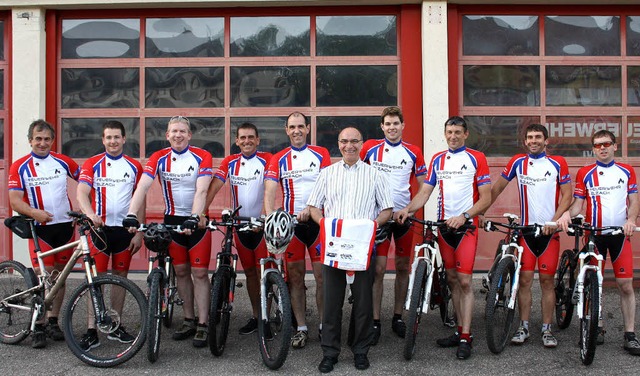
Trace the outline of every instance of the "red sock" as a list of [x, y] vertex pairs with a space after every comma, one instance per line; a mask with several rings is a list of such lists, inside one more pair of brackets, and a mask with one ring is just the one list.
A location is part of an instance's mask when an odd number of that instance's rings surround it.
[[471, 341], [471, 334], [469, 333], [461, 333], [460, 338], [461, 340], [465, 340], [470, 343]]
[[457, 326], [457, 332], [455, 333], [459, 334], [462, 333], [462, 326]]

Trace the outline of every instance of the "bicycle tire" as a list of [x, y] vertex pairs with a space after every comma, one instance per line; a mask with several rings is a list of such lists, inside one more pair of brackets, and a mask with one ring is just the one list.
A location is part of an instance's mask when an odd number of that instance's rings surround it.
[[208, 339], [209, 347], [212, 354], [216, 356], [221, 356], [224, 351], [228, 333], [231, 309], [229, 299], [231, 279], [231, 270], [227, 267], [222, 265], [215, 273], [212, 278], [211, 296], [210, 303], [209, 318], [208, 329], [209, 327]]
[[[97, 294], [97, 298], [105, 308], [102, 314], [110, 324], [105, 324], [97, 328], [99, 346], [84, 351], [80, 346], [81, 337], [87, 332], [89, 317], [94, 316], [93, 305], [89, 305], [92, 287], [85, 281], [72, 292], [64, 307], [63, 328], [67, 345], [73, 354], [85, 363], [95, 367], [111, 367], [119, 365], [131, 359], [143, 347], [147, 334], [147, 301], [141, 289], [130, 280], [116, 275], [104, 275], [93, 278], [93, 285]], [[135, 339], [127, 344], [114, 339], [108, 339], [108, 335], [126, 324], [126, 331]], [[124, 292], [124, 302], [121, 316], [110, 299], [105, 299], [110, 296], [114, 287], [117, 292]]]
[[[30, 333], [30, 327], [33, 310], [33, 300], [34, 294], [27, 294], [23, 296], [12, 300], [12, 304], [20, 305], [31, 308], [28, 310], [14, 309], [4, 306], [0, 302], [0, 342], [7, 344], [17, 344], [26, 338]], [[2, 301], [7, 297], [34, 287], [36, 284], [24, 265], [16, 261], [8, 260], [0, 263], [0, 298]]]
[[415, 350], [416, 339], [422, 315], [423, 302], [424, 302], [426, 293], [427, 277], [428, 279], [427, 270], [428, 264], [426, 260], [419, 260], [416, 269], [412, 289], [411, 298], [407, 320], [407, 328], [405, 338], [403, 355], [406, 360], [411, 360], [414, 354]]
[[595, 270], [589, 270], [585, 273], [584, 284], [583, 317], [580, 322], [580, 332], [581, 336], [580, 345], [580, 352], [581, 360], [584, 365], [590, 365], [593, 361], [595, 354], [598, 331], [599, 311], [600, 302], [598, 280]]
[[[279, 369], [285, 363], [289, 350], [292, 331], [292, 324], [291, 304], [290, 297], [287, 285], [282, 275], [276, 272], [269, 272], [265, 278], [267, 296], [265, 300], [266, 301], [268, 317], [262, 317], [262, 309], [260, 310], [258, 326], [258, 334], [260, 351], [264, 364], [269, 368], [273, 370]], [[270, 332], [272, 338], [267, 338]]]
[[566, 249], [562, 254], [557, 271], [555, 285], [556, 307], [555, 313], [556, 317], [556, 323], [560, 329], [566, 329], [570, 325], [575, 307], [572, 301], [572, 297], [575, 284], [575, 276], [574, 251]]
[[175, 270], [172, 262], [169, 267], [169, 274], [166, 281], [164, 290], [166, 304], [163, 308], [163, 323], [166, 328], [171, 328], [173, 316], [174, 308], [175, 303], [176, 305], [177, 287]]
[[147, 332], [147, 359], [152, 363], [158, 360], [159, 354], [162, 326], [163, 291], [162, 274], [157, 272], [151, 274], [149, 299], [148, 303], [147, 320], [149, 324], [149, 328]]
[[487, 297], [485, 313], [486, 317], [486, 337], [488, 346], [491, 352], [498, 354], [502, 352], [511, 334], [515, 309], [508, 309], [508, 302], [511, 295], [515, 271], [515, 264], [512, 258], [505, 258], [499, 262], [495, 269]]
[[450, 327], [452, 328], [456, 327], [456, 321], [455, 310], [453, 305], [451, 289], [450, 288], [447, 277], [446, 270], [443, 270], [434, 275], [434, 278], [437, 278], [438, 282], [439, 289], [439, 293], [441, 297], [441, 301], [439, 305], [440, 316], [444, 326]]

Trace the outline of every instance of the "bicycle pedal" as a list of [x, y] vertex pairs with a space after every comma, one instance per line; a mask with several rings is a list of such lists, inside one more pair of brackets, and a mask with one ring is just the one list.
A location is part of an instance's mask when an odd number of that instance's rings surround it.
[[235, 286], [238, 288], [242, 288], [243, 287], [243, 283], [241, 282], [237, 282]]
[[175, 302], [176, 305], [182, 306], [184, 303], [185, 302], [181, 299], [176, 299]]

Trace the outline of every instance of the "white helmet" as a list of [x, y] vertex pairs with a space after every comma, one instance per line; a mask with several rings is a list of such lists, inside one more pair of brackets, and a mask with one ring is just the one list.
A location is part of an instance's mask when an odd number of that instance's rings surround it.
[[265, 223], [265, 228], [264, 232], [266, 244], [269, 252], [275, 254], [280, 254], [285, 251], [294, 234], [294, 225], [292, 216], [281, 209], [278, 209], [267, 216]]

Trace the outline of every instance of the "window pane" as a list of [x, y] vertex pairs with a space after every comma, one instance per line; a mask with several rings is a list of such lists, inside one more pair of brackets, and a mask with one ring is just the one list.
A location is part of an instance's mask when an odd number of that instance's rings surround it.
[[[223, 118], [216, 118], [208, 117], [197, 118], [189, 117], [192, 134], [190, 144], [204, 149], [210, 152], [213, 157], [221, 158], [225, 157], [224, 138], [225, 131]], [[146, 158], [150, 157], [154, 152], [170, 146], [165, 135], [169, 118], [164, 117], [160, 118], [146, 118], [145, 135]]]
[[231, 107], [276, 107], [299, 106], [310, 106], [310, 67], [294, 67], [276, 66], [272, 67], [231, 67]]
[[139, 106], [139, 68], [75, 68], [73, 69], [62, 69], [61, 76], [62, 98], [61, 97], [62, 108], [135, 108]]
[[[238, 126], [245, 122], [253, 123], [258, 128], [260, 140], [260, 144], [257, 150], [268, 152], [274, 154], [282, 150], [290, 145], [290, 140], [286, 134], [284, 125], [288, 117], [285, 116], [281, 117], [235, 117], [231, 119], [231, 134], [230, 138], [231, 148], [231, 153], [233, 154], [241, 152], [235, 144], [236, 132]], [[308, 142], [311, 142], [309, 137]]]
[[65, 118], [61, 120], [61, 133], [62, 153], [73, 158], [87, 158], [105, 151], [104, 145], [102, 143], [102, 127], [105, 122], [109, 120], [118, 120], [125, 126], [126, 140], [124, 147], [124, 153], [135, 158], [140, 158], [139, 135], [139, 118], [119, 118], [115, 119], [97, 118]]
[[523, 145], [523, 133], [527, 126], [531, 124], [540, 122], [540, 117], [512, 116], [464, 116], [469, 128], [469, 137], [465, 144], [469, 147], [483, 152], [489, 157], [511, 157], [516, 154], [524, 152]]
[[0, 69], [0, 109], [4, 109], [5, 108], [4, 103], [5, 103], [4, 98], [4, 80], [5, 76], [4, 74], [4, 70]]
[[306, 16], [297, 17], [232, 17], [230, 32], [230, 50], [231, 56], [310, 56], [310, 17]]
[[567, 157], [595, 157], [592, 151], [591, 138], [594, 132], [604, 129], [611, 131], [616, 137], [619, 147], [617, 152], [615, 153], [616, 157], [620, 157], [622, 148], [620, 145], [621, 140], [620, 131], [621, 117], [599, 117], [595, 116], [573, 117], [547, 117], [547, 126], [554, 153]]
[[623, 146], [626, 148], [628, 157], [636, 157], [640, 156], [640, 116], [628, 116], [627, 133], [627, 144]]
[[540, 66], [487, 66], [475, 65], [473, 66], [464, 66], [463, 70], [464, 106], [540, 106]]
[[316, 20], [317, 56], [351, 56], [390, 55], [396, 55], [397, 47], [396, 16], [318, 16]]
[[632, 56], [640, 56], [640, 16], [627, 16], [627, 26], [626, 30], [627, 36], [627, 55]]
[[145, 73], [146, 107], [151, 108], [191, 108], [224, 107], [224, 68], [220, 67], [171, 67], [169, 68], [147, 68]]
[[520, 56], [539, 55], [539, 28], [537, 16], [487, 16], [469, 15], [463, 17], [463, 55], [499, 55]]
[[398, 83], [397, 66], [327, 66], [317, 67], [317, 106], [384, 106], [397, 105], [397, 89]]
[[323, 146], [329, 150], [332, 157], [342, 157], [338, 147], [338, 137], [341, 130], [348, 126], [353, 126], [360, 130], [364, 141], [371, 139], [380, 139], [384, 137], [380, 124], [380, 116], [346, 116], [342, 117], [317, 117], [317, 145]]
[[627, 74], [627, 86], [628, 106], [640, 106], [640, 66], [629, 66]]
[[547, 91], [546, 96], [546, 104], [550, 106], [621, 106], [621, 66], [546, 66]]
[[62, 59], [98, 58], [134, 58], [139, 57], [140, 20], [136, 19], [90, 19], [78, 20], [67, 19], [62, 21]]
[[546, 55], [555, 56], [620, 56], [620, 19], [616, 16], [546, 16], [545, 21], [545, 49]]
[[4, 160], [5, 159], [4, 150], [4, 119], [1, 119], [0, 117], [0, 160]]
[[146, 57], [151, 58], [182, 57], [224, 57], [224, 18], [163, 18], [161, 19], [147, 19], [146, 28]]

